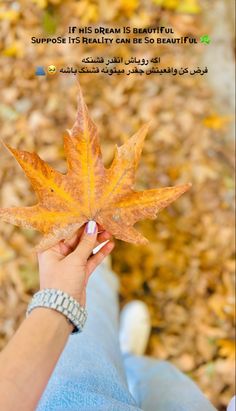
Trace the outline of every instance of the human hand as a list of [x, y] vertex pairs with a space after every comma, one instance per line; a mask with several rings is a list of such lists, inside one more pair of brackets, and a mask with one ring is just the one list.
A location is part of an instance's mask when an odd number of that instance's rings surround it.
[[86, 300], [86, 288], [89, 277], [95, 269], [112, 250], [114, 248], [114, 244], [111, 240], [103, 246], [95, 255], [91, 255], [93, 249], [99, 244], [107, 240], [111, 239], [111, 235], [107, 231], [103, 231], [98, 233], [98, 229], [102, 231], [102, 227], [98, 226], [94, 221], [90, 221], [75, 234], [70, 240], [66, 241], [62, 240], [55, 246], [45, 251], [37, 253], [39, 265], [40, 289], [47, 288], [55, 288], [66, 292], [73, 297], [83, 306], [85, 306]]

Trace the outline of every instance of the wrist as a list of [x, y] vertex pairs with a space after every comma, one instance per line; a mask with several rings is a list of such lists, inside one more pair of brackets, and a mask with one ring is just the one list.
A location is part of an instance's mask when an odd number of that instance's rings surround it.
[[35, 320], [39, 319], [40, 321], [45, 320], [50, 326], [51, 327], [56, 326], [54, 327], [62, 331], [66, 331], [69, 334], [73, 331], [74, 327], [72, 323], [70, 323], [64, 315], [58, 311], [51, 309], [47, 307], [42, 307], [38, 306], [40, 307], [35, 307], [35, 308], [27, 318], [29, 319], [32, 318]]

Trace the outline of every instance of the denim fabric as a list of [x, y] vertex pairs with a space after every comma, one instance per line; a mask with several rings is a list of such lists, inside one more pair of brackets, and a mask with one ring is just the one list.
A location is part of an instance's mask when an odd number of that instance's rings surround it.
[[165, 361], [159, 361], [145, 356], [141, 357], [133, 356], [125, 356], [124, 361], [129, 389], [137, 403], [141, 405], [143, 410], [148, 411], [215, 411], [215, 409], [199, 389], [196, 384], [169, 362]]
[[[82, 333], [70, 336], [35, 411], [142, 411], [214, 411], [214, 409], [206, 399], [194, 383], [168, 363], [154, 360], [144, 357], [138, 357], [130, 356], [123, 359], [120, 351], [118, 339], [119, 316], [118, 299], [118, 278], [103, 264], [91, 276], [87, 289], [87, 302], [88, 318]], [[132, 395], [128, 389], [127, 376]]]

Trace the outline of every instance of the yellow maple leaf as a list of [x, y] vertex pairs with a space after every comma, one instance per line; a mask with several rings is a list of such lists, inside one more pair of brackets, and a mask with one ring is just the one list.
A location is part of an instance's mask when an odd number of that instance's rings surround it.
[[176, 10], [180, 13], [195, 14], [196, 14], [200, 13], [201, 9], [198, 0], [184, 0], [180, 1], [178, 6]]
[[220, 130], [224, 129], [227, 124], [232, 121], [233, 117], [232, 115], [228, 115], [222, 116], [217, 114], [213, 114], [207, 117], [203, 120], [203, 124], [207, 127], [216, 130]]
[[219, 351], [221, 356], [230, 358], [235, 359], [235, 342], [232, 338], [232, 340], [228, 339], [220, 339], [218, 342], [220, 349]]
[[14, 41], [11, 45], [3, 50], [3, 55], [9, 57], [18, 57], [20, 58], [24, 56], [24, 52], [23, 45], [22, 43], [18, 41]]
[[137, 9], [139, 5], [139, 0], [120, 0], [121, 11], [125, 13], [127, 16], [131, 16]]
[[46, 8], [48, 4], [48, 1], [46, 0], [31, 0], [32, 2], [33, 3], [34, 3], [39, 7], [42, 9]]
[[0, 208], [0, 217], [5, 221], [28, 228], [32, 228], [42, 232], [44, 236], [37, 249], [42, 250], [54, 245], [60, 240], [69, 238], [83, 225], [90, 220], [94, 220], [118, 239], [134, 243], [148, 243], [147, 239], [140, 234], [133, 226], [138, 221], [145, 218], [155, 218], [158, 211], [167, 206], [190, 188], [190, 183], [174, 187], [169, 187], [136, 192], [133, 188], [135, 180], [135, 172], [141, 155], [144, 139], [148, 130], [148, 124], [145, 125], [126, 142], [122, 146], [117, 147], [113, 161], [109, 169], [104, 167], [99, 143], [97, 127], [91, 119], [79, 86], [79, 100], [77, 118], [71, 130], [67, 130], [64, 136], [64, 146], [68, 170], [66, 174], [58, 172], [40, 158], [37, 154], [19, 150], [6, 146], [17, 160], [32, 184], [38, 199], [38, 203], [29, 207], [22, 207]]
[[201, 11], [200, 7], [199, 2], [198, 0], [153, 0], [153, 3], [167, 9], [180, 12], [181, 13], [197, 14]]
[[20, 14], [19, 11], [11, 9], [7, 9], [9, 10], [0, 10], [0, 20], [4, 20], [13, 22], [17, 22], [19, 18]]

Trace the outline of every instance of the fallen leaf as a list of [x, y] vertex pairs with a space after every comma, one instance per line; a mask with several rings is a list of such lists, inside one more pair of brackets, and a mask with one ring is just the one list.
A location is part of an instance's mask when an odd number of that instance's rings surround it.
[[167, 9], [172, 10], [183, 13], [198, 14], [201, 10], [198, 0], [153, 0], [153, 3]]
[[45, 162], [35, 153], [17, 150], [5, 144], [21, 166], [29, 179], [37, 195], [38, 203], [30, 207], [0, 208], [0, 215], [3, 220], [27, 228], [33, 228], [45, 234], [37, 249], [44, 249], [56, 244], [60, 240], [69, 238], [75, 233], [77, 229], [90, 220], [94, 220], [118, 239], [134, 243], [146, 244], [148, 240], [133, 228], [134, 223], [145, 218], [155, 219], [158, 211], [167, 206], [190, 188], [190, 184], [143, 191], [137, 192], [133, 190], [135, 174], [141, 154], [144, 140], [149, 126], [145, 125], [126, 142], [121, 146], [116, 148], [114, 159], [109, 169], [104, 168], [99, 142], [97, 127], [89, 116], [88, 110], [79, 87], [79, 102], [76, 120], [71, 130], [67, 130], [64, 136], [64, 146], [68, 170], [66, 174], [58, 172]]
[[218, 344], [220, 348], [220, 353], [222, 357], [230, 358], [231, 359], [235, 361], [235, 342], [232, 338], [232, 340], [226, 339], [222, 339], [218, 341]]
[[181, 13], [197, 14], [200, 13], [201, 9], [198, 0], [182, 0], [177, 8], [177, 11]]
[[18, 11], [13, 9], [8, 9], [10, 10], [0, 10], [0, 20], [7, 20], [12, 22], [16, 22], [19, 18], [19, 13]]
[[48, 4], [48, 1], [46, 0], [32, 0], [32, 2], [36, 4], [36, 5], [42, 9], [46, 8]]
[[121, 6], [121, 10], [125, 15], [130, 16], [136, 11], [139, 5], [139, 0], [121, 0], [120, 4]]
[[204, 118], [203, 123], [205, 126], [211, 129], [216, 130], [221, 130], [225, 128], [225, 126], [233, 120], [233, 116], [231, 115], [227, 115], [223, 116], [216, 114], [211, 115], [211, 116]]

